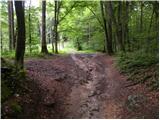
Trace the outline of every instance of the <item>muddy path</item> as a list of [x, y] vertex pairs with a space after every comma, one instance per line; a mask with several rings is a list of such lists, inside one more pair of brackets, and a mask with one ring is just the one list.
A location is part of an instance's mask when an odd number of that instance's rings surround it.
[[[112, 57], [107, 56], [103, 54], [72, 54], [67, 56], [62, 56], [48, 59], [28, 60], [25, 62], [28, 76], [37, 84], [40, 90], [38, 97], [39, 97], [39, 101], [37, 102], [35, 110], [36, 114], [34, 118], [94, 118], [101, 119], [106, 118], [158, 118], [158, 93], [150, 91], [142, 85], [138, 85], [130, 87], [124, 87], [131, 83], [127, 81], [125, 77], [119, 73], [119, 72], [114, 66], [114, 61]], [[29, 119], [32, 116], [28, 116]]]

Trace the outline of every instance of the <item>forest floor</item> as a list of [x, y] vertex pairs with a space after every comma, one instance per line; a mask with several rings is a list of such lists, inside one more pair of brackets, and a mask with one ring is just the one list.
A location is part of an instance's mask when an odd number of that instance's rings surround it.
[[100, 118], [98, 119], [109, 118], [158, 118], [159, 107], [158, 92], [151, 91], [143, 85], [139, 84], [132, 86], [126, 87], [133, 83], [127, 81], [125, 76], [121, 75], [114, 65], [114, 61], [113, 57], [107, 56], [104, 54], [98, 53], [96, 54], [72, 54], [60, 56], [55, 56], [45, 59], [44, 58], [38, 59], [29, 59], [25, 60], [25, 66], [27, 70], [27, 75], [33, 82], [34, 80], [35, 85], [30, 85], [31, 89], [29, 94], [23, 96], [23, 103], [25, 118]]

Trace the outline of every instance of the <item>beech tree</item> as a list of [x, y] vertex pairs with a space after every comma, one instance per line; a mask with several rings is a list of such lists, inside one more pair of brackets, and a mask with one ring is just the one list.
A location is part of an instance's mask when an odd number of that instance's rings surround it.
[[9, 49], [12, 50], [15, 48], [14, 43], [15, 43], [14, 34], [14, 15], [13, 6], [13, 2], [14, 1], [10, 0], [8, 2], [8, 18], [9, 32]]
[[[158, 37], [159, 33], [158, 28], [159, 20], [159, 10], [158, 1], [151, 2], [147, 1], [146, 2], [140, 1], [101, 1], [102, 2], [96, 1], [60, 1], [56, 0], [52, 1], [43, 1], [41, 6], [34, 6], [30, 0], [26, 4], [25, 12], [26, 14], [25, 18], [26, 24], [26, 53], [34, 54], [39, 52], [48, 53], [48, 50], [56, 53], [63, 51], [63, 43], [67, 46], [69, 41], [70, 47], [74, 47], [78, 50], [92, 50], [105, 52], [110, 55], [119, 52], [133, 52], [137, 51], [142, 50], [148, 51], [148, 53], [153, 52], [158, 48]], [[1, 34], [1, 44], [3, 51], [4, 56], [8, 49], [12, 49], [12, 53], [15, 52], [13, 48], [14, 44], [15, 39], [10, 39], [14, 37], [17, 39], [18, 35], [18, 29], [17, 27], [18, 23], [14, 21], [13, 16], [13, 3], [10, 1], [0, 1], [3, 4], [0, 4], [0, 9], [2, 12], [0, 21], [2, 27], [0, 32]], [[42, 19], [40, 23], [38, 14], [42, 14]], [[64, 38], [68, 40], [64, 42]], [[42, 48], [39, 51], [39, 47]], [[42, 8], [42, 10], [39, 9]]]
[[42, 35], [41, 33], [42, 37], [42, 41], [41, 46], [42, 44], [41, 51], [43, 53], [48, 53], [46, 41], [46, 1], [44, 0], [42, 2]]
[[[104, 6], [104, 1], [100, 1], [100, 3], [102, 15], [104, 25], [105, 37], [105, 51], [108, 52], [109, 55], [113, 54], [112, 45], [112, 34], [109, 33], [112, 33], [111, 23], [110, 25], [111, 21], [110, 19], [108, 22], [108, 25], [107, 23], [106, 17], [105, 14], [106, 16], [105, 12], [108, 12], [106, 11], [104, 12], [104, 9], [107, 9], [107, 6]], [[107, 29], [107, 24], [108, 26], [108, 27]]]
[[24, 9], [24, 4], [23, 2], [25, 1], [15, 1], [15, 8], [17, 19], [17, 29], [18, 33], [16, 45], [16, 50], [15, 59], [15, 63], [18, 68], [23, 68], [24, 57], [25, 49], [25, 24]]

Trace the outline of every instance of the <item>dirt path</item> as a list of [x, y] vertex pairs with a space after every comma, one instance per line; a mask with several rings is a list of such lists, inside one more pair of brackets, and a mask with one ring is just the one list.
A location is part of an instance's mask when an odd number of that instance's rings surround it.
[[103, 54], [71, 54], [71, 55], [54, 58], [46, 59], [34, 60], [30, 60], [26, 61], [26, 66], [29, 77], [33, 79], [38, 85], [40, 89], [38, 105], [34, 109], [36, 110], [36, 114], [35, 118], [103, 118], [158, 118], [158, 93], [150, 91], [141, 85], [137, 85], [132, 87], [124, 87], [130, 83], [114, 68], [112, 57], [106, 56]]

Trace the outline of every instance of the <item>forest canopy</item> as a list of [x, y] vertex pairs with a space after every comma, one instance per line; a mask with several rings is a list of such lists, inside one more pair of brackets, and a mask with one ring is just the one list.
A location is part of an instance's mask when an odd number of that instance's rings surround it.
[[[25, 46], [23, 41], [21, 44], [21, 49], [23, 44], [25, 51], [25, 55], [30, 56], [41, 53], [69, 53], [74, 51], [74, 49], [79, 51], [83, 50], [92, 51], [96, 51], [105, 52], [110, 55], [120, 53], [131, 53], [138, 52], [144, 54], [158, 57], [158, 37], [159, 33], [158, 29], [159, 23], [159, 10], [158, 1], [71, 1], [67, 0], [63, 1], [37, 1], [27, 0], [22, 2], [22, 9], [24, 9], [24, 22], [25, 26], [24, 30], [25, 34]], [[1, 48], [2, 56], [14, 56], [18, 42], [18, 23], [18, 19], [16, 16], [16, 10], [15, 3], [11, 1], [2, 0], [0, 5], [1, 13], [1, 20], [0, 18], [1, 26], [0, 34], [1, 38]], [[23, 56], [23, 52], [20, 56]], [[21, 19], [22, 17], [18, 18]]]

